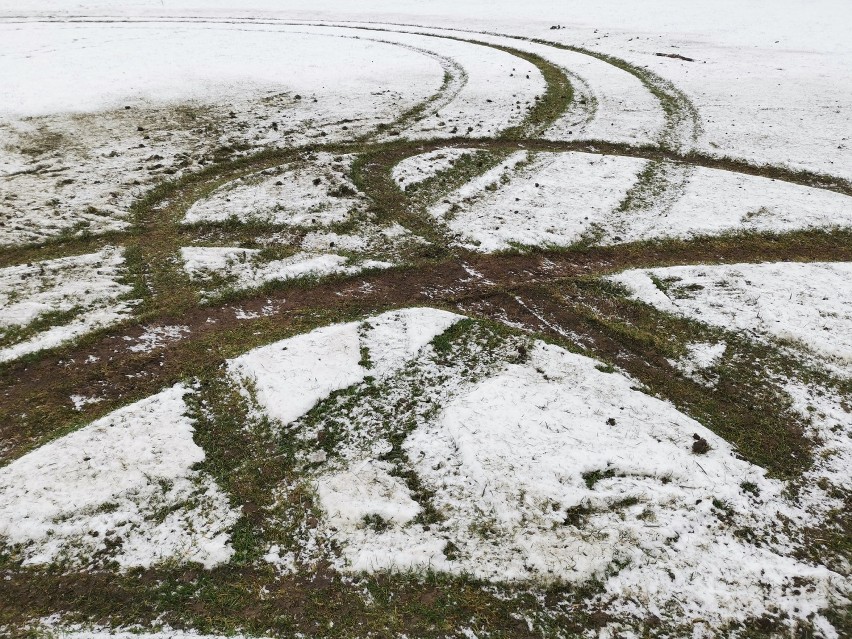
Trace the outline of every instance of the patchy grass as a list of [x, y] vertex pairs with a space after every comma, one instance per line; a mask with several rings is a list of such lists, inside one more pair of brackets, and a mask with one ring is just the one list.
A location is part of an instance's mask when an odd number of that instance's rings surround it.
[[[570, 304], [576, 319], [598, 335], [586, 345], [592, 354], [618, 366], [640, 381], [651, 394], [667, 399], [678, 408], [735, 445], [743, 457], [780, 477], [790, 479], [798, 477], [812, 465], [812, 443], [805, 435], [805, 426], [800, 415], [792, 409], [792, 402], [767, 372], [802, 375], [803, 367], [770, 347], [756, 343], [740, 335], [714, 329], [699, 323], [665, 314], [646, 305], [626, 299], [626, 295], [616, 286], [600, 280], [578, 280], [565, 285], [549, 288], [549, 295]], [[721, 341], [727, 344], [725, 355], [713, 372], [719, 380], [712, 386], [698, 383], [672, 366], [668, 361], [683, 358], [688, 343]]]
[[[421, 507], [418, 523], [438, 523], [442, 516], [408, 462], [401, 444], [423, 416], [435, 416], [442, 406], [425, 392], [418, 370], [408, 370], [391, 380], [370, 379], [321, 401], [293, 430], [271, 422], [257, 411], [249, 384], [239, 391], [222, 368], [223, 361], [256, 346], [332, 323], [403, 305], [462, 306], [474, 315], [477, 302], [514, 296], [543, 314], [532, 330], [563, 346], [600, 358], [604, 372], [626, 371], [648, 392], [668, 401], [735, 445], [744, 457], [794, 486], [812, 466], [814, 443], [774, 379], [794, 377], [851, 393], [848, 386], [768, 345], [662, 313], [626, 298], [624, 291], [595, 278], [629, 266], [659, 266], [697, 261], [724, 262], [770, 259], [852, 259], [852, 232], [805, 231], [787, 234], [740, 234], [691, 240], [667, 240], [604, 248], [580, 245], [557, 251], [525, 246], [523, 263], [510, 253], [485, 258], [449, 248], [446, 232], [425, 214], [426, 207], [519, 150], [607, 153], [651, 160], [619, 208], [626, 215], [658, 202], [670, 187], [669, 169], [697, 165], [769, 177], [852, 195], [852, 183], [841, 178], [687, 151], [699, 127], [693, 107], [682, 93], [649, 71], [597, 52], [536, 40], [596, 57], [634, 74], [659, 99], [667, 120], [657, 146], [638, 147], [601, 141], [563, 142], [535, 139], [570, 106], [574, 92], [566, 74], [537, 55], [480, 42], [532, 62], [548, 83], [522, 123], [491, 139], [357, 141], [243, 155], [248, 146], [224, 145], [210, 153], [211, 165], [155, 187], [133, 204], [130, 231], [93, 236], [82, 226], [45, 242], [3, 250], [0, 266], [95, 251], [109, 243], [125, 243], [131, 296], [144, 300], [133, 320], [0, 369], [5, 392], [0, 414], [6, 460], [180, 380], [198, 384], [187, 400], [196, 425], [195, 440], [207, 453], [203, 465], [242, 512], [231, 534], [236, 553], [230, 564], [208, 572], [194, 566], [167, 565], [122, 574], [21, 567], [0, 556], [0, 633], [32, 637], [28, 621], [58, 613], [67, 621], [171, 626], [209, 632], [326, 636], [462, 636], [467, 631], [494, 637], [578, 636], [614, 621], [595, 602], [603, 587], [594, 579], [583, 586], [496, 584], [432, 573], [340, 576], [318, 555], [305, 554], [302, 542], [316, 528], [319, 515], [303, 454], [319, 447], [333, 462], [351, 442], [352, 419], [391, 445], [384, 457]], [[412, 248], [405, 267], [355, 278], [340, 277], [271, 283], [253, 291], [226, 291], [213, 305], [200, 305], [200, 288], [183, 271], [178, 249], [191, 243], [262, 247], [261, 235], [285, 231], [283, 226], [229, 221], [182, 226], [179, 222], [193, 203], [232, 180], [302, 157], [307, 150], [358, 154], [350, 177], [368, 199], [366, 209], [332, 230], [349, 233], [364, 223], [401, 224], [430, 243]], [[464, 319], [432, 342], [434, 364], [446, 370], [456, 367], [469, 382], [500, 362], [523, 360], [527, 338], [497, 323]], [[804, 530], [800, 557], [843, 572], [852, 560], [851, 496], [832, 486], [825, 487], [840, 504], [821, 525]], [[392, 167], [403, 158], [443, 147], [474, 148], [453, 166], [402, 193], [391, 178]], [[708, 387], [678, 371], [668, 360], [682, 358], [689, 343], [723, 340], [729, 345]], [[193, 334], [155, 354], [128, 353], [123, 338], [139, 336], [139, 323], [190, 325]], [[639, 636], [682, 635], [693, 628], [668, 625], [652, 616], [618, 621]], [[720, 633], [752, 637], [778, 636], [784, 619], [764, 618], [720, 629]], [[448, 70], [438, 93], [376, 132], [393, 133], [422, 116], [458, 78]], [[59, 151], [72, 141], [45, 130], [29, 140], [22, 152], [33, 157]], [[460, 263], [473, 258], [496, 283], [457, 290]], [[262, 558], [273, 545], [298, 556], [292, 573], [280, 574]], [[258, 310], [268, 297], [282, 309], [269, 316], [236, 321], [234, 304]], [[76, 412], [68, 397], [82, 388], [104, 393], [103, 401]], [[585, 503], [566, 510], [564, 524], [582, 528], [594, 509]], [[839, 609], [825, 613], [840, 630], [852, 632], [850, 613]], [[174, 113], [182, 125], [194, 125], [207, 116], [190, 108]], [[614, 474], [605, 467], [582, 476], [589, 489]], [[55, 314], [27, 327], [26, 332], [71, 318]], [[264, 260], [286, 256], [291, 246], [264, 250]], [[407, 399], [389, 409], [384, 401], [393, 389]], [[378, 289], [359, 298], [350, 294], [356, 283]], [[389, 522], [370, 516], [363, 524], [380, 531]], [[730, 518], [729, 507], [721, 501], [713, 508], [718, 518]], [[322, 432], [315, 442], [298, 437], [300, 429]], [[559, 265], [551, 275], [540, 268], [540, 257]], [[618, 511], [638, 504], [628, 497], [610, 506]], [[321, 552], [335, 552], [329, 541], [317, 538]], [[794, 631], [806, 637], [814, 631], [805, 623]], [[371, 353], [363, 350], [361, 365], [371, 367]], [[758, 498], [755, 485], [742, 484], [742, 490]], [[287, 228], [296, 242], [307, 231]], [[449, 559], [459, 550], [450, 544], [443, 550]], [[82, 366], [87, 355], [99, 358]]]
[[86, 311], [81, 307], [75, 306], [69, 309], [49, 311], [41, 314], [31, 322], [23, 326], [16, 325], [0, 328], [0, 349], [28, 340], [41, 332], [50, 328], [68, 323]]

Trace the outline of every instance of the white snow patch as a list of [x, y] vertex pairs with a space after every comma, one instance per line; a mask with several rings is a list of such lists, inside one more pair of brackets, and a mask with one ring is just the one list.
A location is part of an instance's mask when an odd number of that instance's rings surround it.
[[281, 549], [279, 545], [273, 544], [263, 558], [266, 562], [275, 566], [279, 574], [292, 574], [297, 571], [297, 567], [295, 554], [291, 551], [281, 555]]
[[324, 477], [318, 483], [317, 490], [326, 512], [332, 522], [348, 525], [359, 525], [367, 515], [379, 515], [382, 519], [399, 524], [409, 523], [420, 511], [420, 506], [411, 498], [409, 490], [400, 479], [391, 476], [388, 472], [390, 465], [386, 463], [367, 461], [344, 472]]
[[[149, 352], [161, 348], [166, 345], [173, 342], [178, 341], [191, 332], [190, 327], [183, 325], [169, 325], [165, 326], [157, 326], [145, 327], [144, 332], [139, 337], [135, 339], [136, 343], [128, 347], [127, 351], [136, 352]], [[134, 338], [124, 338], [130, 340]]]
[[452, 205], [441, 204], [430, 211], [437, 217], [444, 216], [451, 230], [460, 234], [462, 246], [485, 252], [509, 249], [514, 244], [567, 246], [594, 232], [595, 226], [603, 222], [622, 200], [647, 161], [639, 159], [579, 153], [540, 154], [529, 166], [517, 171], [506, 184], [498, 185], [495, 191], [484, 194], [468, 206], [463, 200], [488, 184], [499, 184], [498, 177], [502, 172], [494, 169], [477, 181], [482, 185], [468, 184], [449, 199], [462, 208], [448, 216]]
[[[79, 564], [108, 548], [107, 542], [121, 541], [113, 558], [123, 567], [148, 566], [167, 559], [198, 562], [208, 568], [228, 560], [233, 553], [227, 530], [238, 519], [225, 496], [211, 479], [191, 469], [205, 458], [204, 451], [193, 442], [193, 423], [185, 416], [184, 387], [179, 385], [120, 409], [79, 430], [36, 449], [0, 469], [0, 535], [8, 544], [19, 545], [26, 564], [43, 564], [66, 558]], [[159, 524], [154, 519], [158, 510], [165, 508], [171, 511]]]
[[80, 411], [86, 406], [92, 404], [98, 403], [102, 401], [102, 398], [94, 397], [89, 397], [77, 394], [72, 394], [70, 398], [74, 406], [75, 410]]
[[[847, 375], [852, 374], [852, 286], [852, 263], [800, 263], [777, 263], [698, 266], [680, 266], [655, 269], [626, 271], [610, 278], [627, 287], [635, 297], [658, 308], [730, 330], [750, 333], [794, 344], [823, 358], [829, 366]], [[667, 290], [660, 291], [652, 281], [652, 277], [663, 283]]]
[[[438, 105], [437, 111], [433, 108], [423, 117], [401, 132], [407, 139], [466, 136], [473, 138], [498, 135], [504, 129], [519, 124], [536, 102], [536, 98], [544, 95], [547, 86], [543, 77], [535, 65], [507, 52], [472, 42], [465, 42], [445, 37], [455, 35], [467, 40], [479, 40], [479, 36], [432, 31], [435, 37], [399, 31], [428, 31], [421, 28], [383, 26], [383, 39], [435, 52], [451, 61], [456, 75], [460, 66], [463, 75], [456, 84], [457, 91], [448, 102]], [[352, 30], [341, 29], [341, 32], [352, 33]]]
[[467, 201], [480, 196], [487, 187], [492, 187], [498, 184], [504, 176], [509, 176], [520, 165], [528, 161], [530, 154], [526, 151], [518, 151], [513, 153], [506, 159], [496, 166], [490, 169], [481, 175], [471, 180], [443, 199], [441, 203], [430, 208], [428, 213], [437, 218], [443, 218], [454, 208]]
[[[299, 121], [320, 118], [320, 123], [368, 118], [379, 121], [415, 105], [439, 87], [443, 70], [432, 59], [420, 53], [388, 43], [374, 41], [364, 32], [359, 39], [329, 37], [330, 30], [315, 34], [304, 33], [308, 29], [271, 28], [267, 25], [212, 28], [207, 24], [144, 22], [101, 24], [56, 24], [2, 25], [3, 50], [8, 80], [0, 104], [0, 113], [27, 116], [65, 112], [82, 112], [120, 106], [145, 98], [159, 103], [239, 101], [248, 91], [258, 98], [271, 89], [302, 95]], [[323, 101], [313, 105], [314, 96]]]
[[[638, 78], [629, 72], [587, 54], [557, 48], [545, 45], [487, 34], [476, 34], [485, 41], [516, 48], [536, 54], [566, 71], [569, 76], [575, 91], [575, 100], [583, 100], [584, 104], [575, 104], [545, 131], [543, 137], [559, 140], [578, 140], [587, 139], [642, 144], [658, 142], [665, 125], [665, 114], [659, 101]], [[461, 36], [463, 32], [451, 32]]]
[[[253, 350], [229, 362], [228, 367], [232, 374], [249, 382], [259, 403], [270, 415], [285, 425], [298, 418], [331, 392], [356, 384], [369, 375], [377, 377], [388, 374], [411, 358], [434, 337], [459, 320], [461, 316], [440, 310], [413, 308], [385, 313], [361, 322], [353, 322], [325, 327]], [[366, 348], [372, 363], [372, 368], [364, 367], [361, 348]]]
[[393, 265], [387, 261], [367, 260], [351, 263], [349, 258], [334, 254], [321, 254], [301, 252], [283, 259], [262, 262], [257, 259], [260, 250], [231, 247], [201, 247], [189, 246], [181, 249], [185, 269], [192, 279], [203, 281], [215, 274], [232, 280], [231, 284], [236, 288], [251, 288], [260, 286], [266, 282], [336, 274], [354, 274], [368, 268], [388, 268]]
[[682, 371], [685, 375], [710, 386], [715, 385], [716, 378], [711, 375], [707, 380], [700, 375], [708, 376], [708, 370], [716, 366], [723, 356], [728, 346], [724, 341], [717, 343], [699, 343], [687, 344], [687, 355], [679, 360], [668, 360], [674, 367]]
[[852, 404], [835, 390], [822, 388], [790, 378], [782, 385], [793, 402], [792, 408], [800, 414], [810, 426], [814, 440], [819, 442], [817, 453], [813, 455], [814, 468], [807, 472], [813, 481], [805, 481], [802, 485], [813, 490], [819, 477], [827, 477], [835, 484], [847, 490], [852, 490], [852, 475], [849, 471], [852, 466]]
[[378, 42], [364, 32], [302, 34], [305, 28], [279, 25], [209, 24], [119, 21], [108, 24], [0, 24], [0, 52], [8, 80], [0, 97], [0, 174], [6, 178], [0, 186], [3, 213], [9, 212], [0, 228], [0, 245], [39, 241], [63, 233], [118, 231], [129, 226], [128, 210], [141, 191], [207, 163], [215, 150], [224, 147], [239, 149], [289, 147], [369, 135], [436, 93], [442, 83], [443, 68], [433, 55], [395, 44]]
[[221, 221], [234, 218], [242, 222], [259, 222], [299, 226], [326, 225], [347, 220], [349, 211], [358, 204], [357, 191], [347, 176], [355, 156], [336, 156], [326, 153], [321, 153], [305, 164], [287, 165], [265, 170], [224, 184], [208, 196], [193, 203], [184, 217], [184, 223]]
[[[343, 543], [347, 570], [357, 572], [368, 571], [421, 569], [426, 566], [445, 570], [449, 567], [443, 551], [446, 541], [425, 533], [420, 526], [406, 526], [422, 509], [411, 497], [408, 488], [397, 478], [388, 474], [391, 465], [366, 459], [350, 469], [321, 477], [317, 482], [316, 489], [329, 526], [336, 540]], [[379, 531], [371, 527], [370, 521], [376, 522], [378, 517], [384, 529]]]
[[721, 358], [724, 354], [726, 349], [726, 344], [723, 342], [719, 343], [696, 343], [687, 345], [688, 355], [688, 359], [697, 369], [705, 369], [714, 366]]
[[242, 308], [235, 308], [234, 311], [235, 318], [239, 320], [244, 320], [257, 319], [261, 317], [268, 317], [274, 315], [277, 311], [280, 305], [271, 303], [269, 300], [267, 303], [263, 305], [259, 311], [248, 311]]
[[[423, 21], [448, 27], [478, 23], [482, 29], [549, 39], [620, 57], [641, 68], [645, 67], [684, 92], [696, 107], [701, 119], [697, 146], [710, 153], [852, 177], [852, 146], [849, 135], [848, 106], [852, 100], [852, 88], [847, 70], [852, 53], [843, 27], [852, 13], [844, 2], [830, 2], [828, 10], [815, 12], [801, 4], [768, 18], [760, 6], [731, 0], [685, 7], [674, 0], [658, 0], [632, 5], [621, 3], [615, 11], [611, 4], [586, 0], [562, 4], [541, 0], [532, 4], [498, 7], [492, 2], [430, 4], [428, 11], [415, 7], [408, 9]], [[659, 133], [664, 120], [659, 104], [634, 76], [595, 58], [514, 39], [477, 33], [476, 38], [534, 52], [580, 77], [584, 95], [588, 91], [598, 100], [595, 116], [581, 133], [583, 137], [639, 143], [648, 142]], [[545, 134], [564, 138], [578, 120], [570, 114]], [[373, 21], [400, 19], [379, 2], [366, 12]], [[681, 126], [675, 138], [678, 143], [690, 142], [694, 129]], [[657, 53], [677, 53], [692, 58], [694, 62], [661, 57]], [[438, 33], [471, 36], [460, 31], [434, 30]], [[559, 23], [563, 29], [548, 32], [548, 25]]]
[[476, 149], [454, 148], [444, 148], [406, 158], [394, 166], [392, 172], [392, 178], [404, 192], [411, 185], [417, 184], [439, 173], [452, 167], [463, 156], [476, 153]]
[[676, 194], [670, 205], [637, 214], [632, 212], [627, 216], [616, 216], [606, 243], [638, 241], [662, 237], [691, 237], [699, 235], [712, 235], [735, 231], [764, 232], [785, 232], [813, 228], [852, 228], [852, 198], [836, 192], [802, 186], [778, 180], [717, 169], [695, 167], [687, 178], [682, 193]]
[[9, 361], [23, 355], [54, 347], [90, 332], [119, 322], [130, 314], [132, 302], [121, 299], [132, 290], [130, 286], [120, 283], [124, 262], [123, 249], [107, 247], [100, 252], [9, 267], [0, 269], [0, 335], [13, 327], [24, 327], [48, 313], [78, 311], [74, 317], [63, 324], [52, 326], [19, 343], [0, 349], [0, 362]]
[[[408, 459], [444, 520], [427, 528], [413, 521], [420, 509], [405, 486], [376, 458], [353, 460], [348, 468], [322, 473], [316, 483], [330, 532], [341, 546], [343, 570], [439, 569], [496, 581], [533, 579], [580, 581], [596, 576], [604, 581], [608, 606], [629, 609], [632, 601], [659, 614], [675, 603], [688, 619], [704, 618], [715, 624], [765, 613], [769, 601], [796, 617], [804, 617], [830, 603], [842, 578], [827, 570], [804, 565], [787, 556], [784, 540], [757, 547], [737, 538], [718, 516], [716, 503], [725, 503], [739, 524], [770, 535], [777, 534], [776, 511], [791, 512], [782, 499], [783, 484], [767, 478], [764, 470], [740, 459], [728, 443], [669, 405], [634, 389], [631, 379], [597, 370], [596, 361], [536, 341], [525, 364], [505, 364], [495, 375], [473, 384], [449, 381], [453, 393], [437, 417], [418, 426], [402, 445]], [[708, 453], [698, 456], [690, 450], [696, 434], [712, 445]], [[747, 494], [741, 486], [745, 481], [759, 487], [759, 497]], [[802, 595], [790, 593], [796, 578], [806, 580]], [[370, 525], [370, 516], [379, 515], [387, 525], [378, 529]], [[453, 558], [444, 555], [452, 542]]]

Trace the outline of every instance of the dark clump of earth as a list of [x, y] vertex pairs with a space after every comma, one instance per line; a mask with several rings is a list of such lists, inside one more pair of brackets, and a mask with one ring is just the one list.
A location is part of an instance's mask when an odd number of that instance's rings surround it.
[[704, 454], [708, 452], [711, 448], [709, 444], [706, 439], [702, 437], [695, 433], [693, 436], [692, 452], [696, 454]]

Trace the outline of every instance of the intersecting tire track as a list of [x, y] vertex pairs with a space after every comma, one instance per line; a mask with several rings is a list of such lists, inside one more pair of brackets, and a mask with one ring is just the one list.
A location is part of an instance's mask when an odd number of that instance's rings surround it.
[[[357, 315], [394, 307], [423, 304], [472, 308], [471, 300], [493, 295], [495, 291], [519, 291], [529, 286], [567, 278], [599, 276], [626, 267], [778, 259], [851, 260], [852, 250], [846, 236], [804, 232], [780, 246], [772, 236], [756, 235], [734, 248], [711, 238], [677, 242], [669, 246], [627, 246], [555, 253], [539, 250], [523, 256], [471, 254], [464, 250], [446, 251], [438, 257], [400, 269], [347, 279], [333, 278], [310, 289], [284, 283], [276, 290], [242, 294], [238, 306], [255, 310], [273, 301], [276, 313], [259, 321], [235, 320], [232, 302], [207, 308], [190, 299], [178, 310], [148, 313], [144, 319], [149, 326], [180, 324], [191, 328], [188, 338], [149, 353], [128, 355], [121, 344], [142, 334], [141, 326], [126, 324], [81, 340], [78, 346], [64, 347], [0, 367], [4, 401], [0, 413], [0, 439], [5, 442], [0, 459], [7, 463], [34, 445], [187, 376], [201, 372], [182, 368], [185, 353], [199, 344], [210, 344], [212, 365], [248, 346], [215, 339], [231, 332], [231, 341], [239, 339], [254, 325], [272, 327], [281, 335], [305, 325], [305, 317], [316, 311]], [[389, 177], [391, 167], [407, 157], [439, 148], [461, 147], [500, 152], [524, 149], [547, 152], [577, 151], [672, 162], [687, 168], [700, 166], [772, 178], [852, 196], [852, 184], [839, 178], [679, 150], [670, 143], [637, 147], [600, 140], [563, 142], [534, 137], [569, 107], [567, 100], [548, 121], [515, 126], [509, 135], [492, 138], [440, 138], [429, 140], [360, 141], [309, 146], [314, 151], [369, 154], [376, 159], [365, 167], [365, 193], [383, 207], [389, 221], [406, 212], [410, 203]], [[191, 175], [167, 189], [169, 198], [184, 195], [211, 175], [234, 177], [286, 162], [305, 148], [269, 151]], [[154, 218], [127, 233], [60, 242], [58, 248], [68, 253], [90, 250], [124, 237], [143, 249], [149, 233], [160, 229], [174, 234], [174, 243], [187, 240], [177, 221]], [[694, 109], [686, 100], [660, 97], [668, 88], [642, 74], [626, 62], [617, 63], [636, 75], [660, 100], [671, 99], [666, 112], [669, 129], [686, 120], [696, 121]], [[6, 251], [0, 265], [33, 261], [58, 247], [50, 243]], [[512, 53], [538, 64], [550, 64], [536, 56], [507, 47], [452, 35], [412, 32], [431, 37], [459, 40]], [[68, 396], [95, 388], [104, 400], [77, 413], [69, 405]], [[588, 54], [613, 64], [615, 58], [556, 43], [502, 35]], [[154, 264], [168, 258], [180, 246], [169, 244], [164, 255], [141, 252], [137, 258]], [[469, 278], [462, 265], [469, 263], [486, 276], [480, 280]], [[315, 24], [310, 25], [382, 31], [381, 27]], [[403, 125], [421, 112], [414, 109], [396, 122]], [[98, 365], [84, 363], [92, 355], [105, 359]], [[427, 100], [443, 103], [447, 96], [440, 93]], [[144, 19], [148, 22], [174, 22], [179, 20]], [[130, 22], [106, 19], [86, 22]]]
[[[434, 257], [389, 270], [350, 277], [331, 277], [309, 287], [299, 283], [280, 283], [261, 292], [247, 291], [228, 302], [205, 306], [188, 296], [179, 308], [157, 306], [156, 280], [145, 316], [83, 338], [77, 344], [50, 350], [0, 367], [0, 467], [38, 445], [174, 383], [217, 371], [224, 360], [247, 349], [330, 322], [413, 305], [438, 306], [482, 318], [525, 326], [534, 334], [557, 339], [567, 331], [579, 332], [590, 344], [605, 342], [626, 361], [634, 354], [607, 334], [593, 330], [549, 293], [550, 288], [631, 268], [685, 264], [788, 260], [852, 260], [852, 232], [803, 231], [785, 234], [742, 234], [736, 243], [717, 237], [512, 254], [490, 255], [446, 248]], [[439, 148], [464, 147], [499, 153], [521, 150], [540, 152], [577, 151], [674, 163], [685, 172], [699, 166], [780, 180], [852, 196], [852, 184], [840, 178], [706, 155], [672, 142], [678, 135], [664, 132], [657, 145], [633, 146], [603, 141], [561, 142], [541, 138], [541, 126], [522, 134], [490, 138], [459, 138], [410, 141], [378, 139], [310, 146], [312, 151], [355, 152], [369, 159], [362, 165], [364, 193], [380, 210], [384, 221], [418, 219], [409, 199], [390, 178], [391, 167], [407, 157]], [[292, 160], [304, 149], [267, 150], [255, 156], [222, 163], [153, 191], [142, 208], [137, 226], [127, 232], [7, 249], [0, 258], [0, 266], [34, 261], [55, 255], [86, 252], [123, 241], [140, 249], [136, 261], [172, 260], [181, 244], [193, 239], [193, 228], [180, 228], [180, 215], [165, 219], [152, 208], [161, 201], [186, 198], [206, 182], [237, 177]], [[10, 602], [26, 601], [32, 616], [81, 611], [97, 619], [121, 616], [121, 607], [133, 608], [136, 615], [160, 619], [162, 613], [147, 601], [135, 602], [136, 585], [107, 571], [56, 574], [36, 571], [8, 575], [4, 588]], [[318, 594], [335, 603], [334, 578], [324, 574], [307, 584], [299, 576], [282, 578], [279, 615], [302, 617], [302, 604]], [[143, 334], [142, 322], [148, 327], [182, 325], [192, 329], [186, 338], [148, 352], [128, 352], [127, 343]], [[460, 83], [451, 81], [426, 103], [401, 115], [392, 126], [400, 126], [422, 115], [430, 104], [443, 104]], [[688, 101], [680, 112], [666, 112], [670, 133], [685, 121], [698, 122]], [[97, 393], [102, 400], [77, 412], [70, 406], [69, 395]], [[243, 574], [227, 565], [215, 577], [251, 584], [252, 567]], [[146, 242], [158, 234], [170, 236], [163, 250], [147, 249]], [[538, 40], [529, 41], [594, 55], [612, 64], [614, 57]], [[214, 614], [200, 599], [189, 604], [197, 615]], [[640, 77], [648, 88], [661, 92], [677, 89]], [[111, 605], [105, 617], [97, 593], [108, 593]], [[516, 636], [535, 636], [525, 623], [518, 622]], [[458, 79], [462, 71], [444, 59], [442, 66]], [[141, 576], [154, 582], [166, 575], [154, 569]], [[264, 611], [236, 608], [240, 614], [262, 616]], [[236, 308], [255, 319], [237, 319]], [[638, 366], [655, 364], [636, 358]]]

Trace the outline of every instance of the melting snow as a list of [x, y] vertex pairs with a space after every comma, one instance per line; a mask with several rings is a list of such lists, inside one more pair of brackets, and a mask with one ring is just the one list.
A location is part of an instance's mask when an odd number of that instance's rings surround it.
[[461, 316], [440, 310], [412, 308], [383, 314], [368, 320], [325, 327], [253, 350], [229, 362], [229, 368], [234, 375], [249, 380], [256, 394], [257, 401], [275, 418], [286, 424], [296, 419], [333, 391], [361, 382], [368, 374], [376, 377], [388, 374], [401, 366], [434, 337], [459, 320]]
[[462, 156], [474, 154], [477, 149], [451, 148], [444, 148], [406, 158], [394, 166], [392, 173], [393, 180], [403, 192], [410, 186], [421, 182], [445, 170], [450, 169]]
[[185, 415], [184, 395], [188, 391], [180, 385], [118, 410], [77, 431], [38, 448], [0, 469], [0, 536], [22, 554], [26, 564], [42, 564], [64, 559], [86, 564], [100, 556], [110, 557], [124, 567], [147, 566], [168, 559], [199, 562], [208, 567], [227, 561], [233, 553], [227, 530], [237, 519], [226, 498], [211, 479], [193, 470], [194, 465], [204, 460], [204, 451], [193, 442], [193, 425]]
[[[662, 310], [679, 314], [720, 327], [789, 342], [827, 359], [832, 368], [847, 375], [852, 374], [852, 282], [852, 263], [800, 263], [784, 262], [778, 263], [722, 265], [714, 266], [683, 266], [627, 271], [612, 277], [613, 281], [624, 284], [635, 297]], [[661, 284], [665, 290], [660, 290], [652, 278]]]
[[56, 346], [97, 329], [117, 323], [129, 315], [133, 303], [121, 300], [132, 290], [130, 286], [120, 283], [124, 261], [123, 250], [109, 247], [95, 253], [44, 261], [0, 269], [0, 335], [14, 327], [24, 327], [50, 313], [74, 313], [73, 317], [37, 332], [34, 336], [0, 350], [0, 362], [8, 361], [29, 353]]

